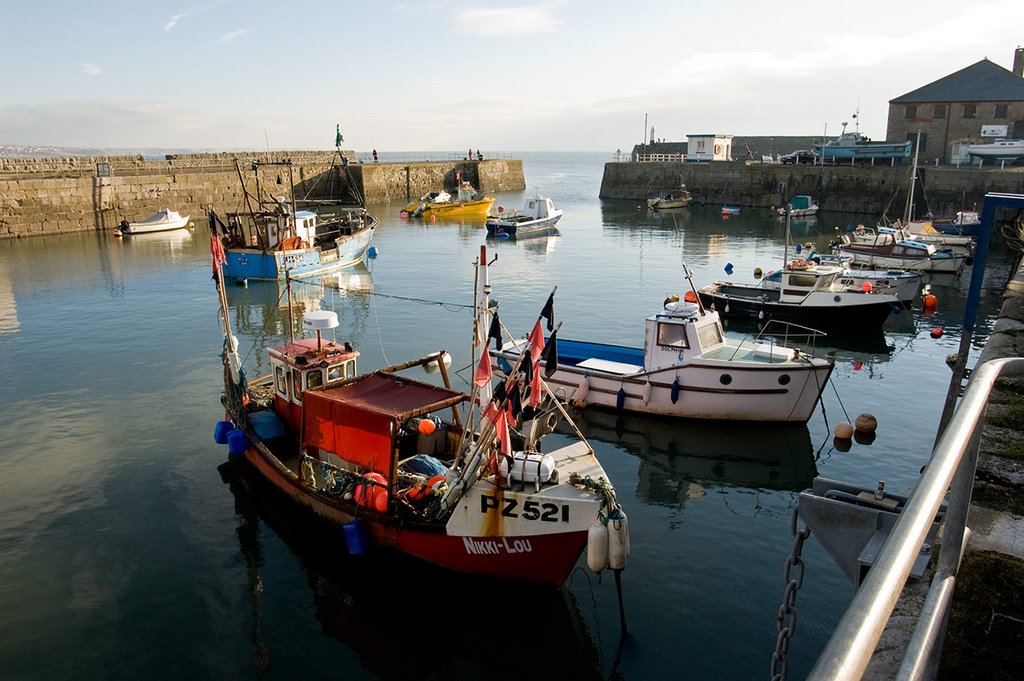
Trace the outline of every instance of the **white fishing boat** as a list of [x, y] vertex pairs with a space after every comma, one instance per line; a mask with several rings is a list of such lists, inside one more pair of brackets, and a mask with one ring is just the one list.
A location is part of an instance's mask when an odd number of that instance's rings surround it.
[[551, 233], [563, 214], [562, 209], [555, 208], [551, 198], [539, 195], [526, 199], [521, 210], [488, 216], [486, 223], [487, 235], [499, 238], [523, 238]]
[[[922, 273], [897, 270], [880, 270], [859, 268], [852, 266], [850, 257], [825, 254], [813, 254], [807, 259], [820, 265], [838, 267], [840, 271], [835, 278], [835, 283], [849, 291], [860, 291], [894, 295], [904, 307], [910, 307], [922, 289], [923, 277]], [[781, 286], [783, 270], [776, 270], [765, 275], [760, 284], [765, 288], [778, 290]]]
[[[624, 412], [708, 420], [804, 423], [811, 417], [833, 368], [833, 363], [783, 345], [773, 338], [758, 336], [736, 340], [726, 337], [718, 313], [701, 305], [692, 286], [682, 301], [676, 297], [665, 302], [663, 309], [645, 319], [643, 347], [631, 347], [557, 338], [557, 365], [547, 380], [558, 392], [579, 406], [589, 405]], [[491, 351], [497, 375], [506, 375], [522, 355], [522, 343], [513, 341]], [[548, 373], [550, 358], [541, 361]]]
[[859, 225], [854, 231], [842, 235], [832, 242], [835, 253], [850, 257], [852, 265], [877, 269], [897, 269], [916, 272], [959, 273], [964, 269], [968, 256], [962, 253], [955, 253], [950, 250], [940, 250], [934, 245], [910, 238], [900, 229], [881, 227], [874, 229]]
[[123, 220], [115, 231], [115, 235], [131, 235], [160, 232], [188, 228], [190, 215], [183, 216], [175, 211], [164, 208], [143, 220], [134, 222]]
[[786, 206], [783, 206], [777, 209], [777, 214], [781, 217], [786, 217], [788, 215], [794, 218], [807, 217], [816, 215], [819, 207], [814, 201], [812, 197], [807, 195], [796, 195], [788, 201]]

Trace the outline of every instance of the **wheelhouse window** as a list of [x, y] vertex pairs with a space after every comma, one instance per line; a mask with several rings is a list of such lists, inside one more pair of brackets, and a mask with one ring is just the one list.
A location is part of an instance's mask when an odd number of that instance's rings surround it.
[[1003, 119], [1007, 118], [1008, 112], [1008, 104], [995, 104], [994, 118]]
[[323, 385], [323, 372], [318, 370], [307, 373], [306, 378], [306, 388], [307, 390], [320, 387]]
[[689, 346], [686, 337], [686, 328], [684, 324], [670, 323], [659, 323], [657, 333], [657, 342], [659, 346], [682, 348], [688, 348]]
[[939, 119], [946, 119], [946, 104], [935, 104], [934, 107], [934, 118]]
[[286, 369], [280, 366], [275, 369], [275, 388], [277, 393], [283, 397], [288, 398], [289, 396], [288, 383], [288, 377]]
[[297, 369], [293, 369], [292, 373], [293, 391], [294, 401], [301, 404], [302, 394], [302, 373]]
[[814, 287], [818, 279], [816, 275], [811, 275], [791, 273], [788, 278], [788, 285], [793, 287], [810, 289]]
[[710, 348], [719, 345], [724, 341], [718, 324], [707, 324], [697, 328], [697, 335], [701, 348]]

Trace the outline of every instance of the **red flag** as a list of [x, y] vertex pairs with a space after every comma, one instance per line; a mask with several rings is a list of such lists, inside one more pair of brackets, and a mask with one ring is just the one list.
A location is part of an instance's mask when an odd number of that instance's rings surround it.
[[528, 337], [529, 341], [531, 345], [530, 350], [531, 357], [534, 363], [536, 363], [540, 356], [544, 346], [544, 342], [543, 333], [539, 318]]
[[529, 403], [531, 407], [538, 407], [542, 400], [542, 387], [541, 370], [539, 366], [535, 366], [530, 384], [530, 390]]
[[501, 452], [507, 454], [511, 452], [511, 447], [508, 429], [508, 417], [506, 409], [499, 409], [492, 403], [484, 410], [484, 417], [492, 421], [495, 427], [495, 434], [498, 441]]
[[213, 278], [217, 279], [221, 264], [226, 262], [226, 256], [219, 237], [214, 233], [211, 237], [211, 247]]
[[489, 384], [492, 378], [492, 369], [488, 352], [484, 350], [481, 355], [480, 359], [474, 375], [474, 382], [479, 388]]

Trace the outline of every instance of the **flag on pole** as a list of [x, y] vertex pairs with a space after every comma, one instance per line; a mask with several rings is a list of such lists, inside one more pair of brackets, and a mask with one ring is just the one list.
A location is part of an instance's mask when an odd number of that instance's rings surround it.
[[479, 362], [474, 375], [474, 382], [479, 388], [490, 384], [492, 377], [492, 370], [489, 355], [485, 349], [481, 355]]
[[531, 358], [535, 363], [540, 356], [544, 345], [543, 333], [539, 319], [538, 320], [528, 337], [531, 346], [530, 349]]
[[529, 384], [530, 388], [529, 401], [529, 405], [535, 408], [539, 406], [542, 400], [542, 386], [541, 371], [539, 366], [535, 366], [533, 370], [533, 374]]
[[549, 296], [540, 314], [540, 316], [547, 320], [547, 327], [548, 331], [552, 331], [554, 327], [553, 297], [554, 293], [553, 291]]
[[501, 329], [498, 315], [496, 312], [493, 316], [487, 338], [488, 340], [492, 338], [495, 339], [495, 350], [500, 350], [502, 345]]
[[336, 127], [336, 147], [340, 148], [340, 147], [344, 140], [342, 135], [340, 131], [340, 122]]
[[557, 342], [556, 337], [557, 331], [553, 331], [548, 339], [543, 352], [542, 357], [545, 363], [544, 372], [545, 377], [549, 378], [557, 371], [558, 365]]

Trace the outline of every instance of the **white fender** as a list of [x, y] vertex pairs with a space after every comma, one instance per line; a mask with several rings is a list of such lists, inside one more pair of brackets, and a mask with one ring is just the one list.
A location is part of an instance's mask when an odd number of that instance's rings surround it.
[[594, 573], [599, 574], [608, 566], [609, 552], [609, 532], [607, 526], [598, 519], [590, 527], [588, 531], [587, 554], [587, 560], [588, 566]]
[[617, 509], [609, 516], [608, 525], [608, 565], [614, 570], [620, 570], [625, 568], [630, 548], [629, 546], [628, 525], [626, 514], [621, 509]]
[[240, 358], [237, 352], [232, 351], [227, 354], [228, 364], [230, 370], [232, 382], [236, 385], [240, 383]]
[[652, 391], [652, 385], [649, 380], [644, 384], [643, 397], [643, 401], [646, 406], [649, 402], [651, 397]]
[[587, 376], [583, 376], [580, 380], [575, 395], [574, 400], [579, 403], [585, 402], [589, 392], [589, 380]]

